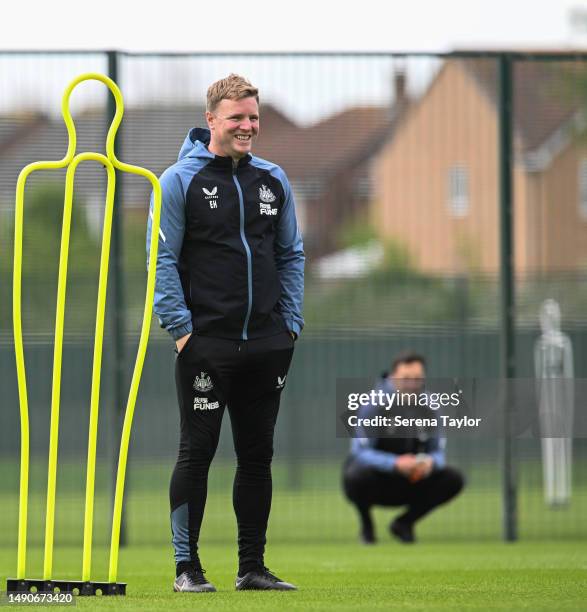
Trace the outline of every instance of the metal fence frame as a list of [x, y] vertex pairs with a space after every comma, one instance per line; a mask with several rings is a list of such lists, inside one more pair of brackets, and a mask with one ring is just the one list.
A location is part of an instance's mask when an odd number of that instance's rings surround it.
[[[502, 379], [516, 378], [514, 247], [513, 230], [514, 223], [513, 196], [513, 100], [514, 95], [513, 68], [517, 61], [562, 61], [587, 60], [587, 53], [552, 52], [530, 53], [507, 51], [469, 51], [445, 53], [425, 52], [310, 52], [218, 52], [168, 53], [150, 52], [134, 53], [116, 50], [58, 50], [42, 51], [1, 50], [0, 56], [13, 55], [104, 55], [107, 61], [108, 76], [120, 85], [119, 63], [122, 57], [158, 57], [162, 58], [213, 57], [217, 58], [244, 57], [296, 57], [427, 58], [450, 59], [494, 59], [498, 69], [498, 123], [499, 139], [498, 154], [499, 182], [500, 322], [500, 358], [499, 371]], [[126, 360], [124, 336], [125, 325], [124, 316], [125, 301], [123, 275], [121, 212], [119, 204], [120, 185], [115, 197], [111, 250], [113, 263], [110, 269], [110, 300], [115, 306], [110, 326], [113, 337], [113, 380], [115, 411], [120, 422], [126, 391]], [[516, 451], [514, 438], [506, 436], [502, 443], [503, 537], [506, 541], [514, 541], [518, 539]], [[109, 96], [107, 111], [110, 118], [114, 116], [114, 100]], [[118, 138], [114, 147], [119, 151], [120, 143]], [[509, 405], [507, 391], [503, 401]], [[121, 544], [126, 539], [122, 531]]]

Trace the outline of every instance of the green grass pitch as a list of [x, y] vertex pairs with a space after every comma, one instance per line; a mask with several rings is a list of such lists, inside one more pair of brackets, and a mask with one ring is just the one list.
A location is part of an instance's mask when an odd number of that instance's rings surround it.
[[[191, 609], [238, 610], [390, 610], [585, 610], [587, 601], [587, 551], [573, 543], [534, 542], [511, 545], [496, 543], [424, 543], [408, 547], [386, 540], [377, 546], [365, 547], [355, 543], [335, 544], [273, 545], [266, 558], [269, 566], [285, 578], [296, 582], [300, 590], [294, 593], [234, 592], [234, 576], [236, 568], [235, 546], [214, 544], [204, 547], [203, 554], [208, 575], [219, 591], [211, 594], [175, 594], [171, 589], [170, 547], [131, 547], [121, 553], [120, 577], [128, 581], [127, 597], [77, 598], [79, 608], [101, 609], [114, 608], [138, 610]], [[55, 552], [59, 567], [71, 566], [80, 557], [77, 549], [64, 548]], [[2, 549], [0, 556], [2, 569], [14, 564], [13, 553]], [[35, 548], [33, 558], [40, 560], [41, 551]], [[106, 556], [106, 550], [96, 550], [97, 556]], [[62, 572], [73, 578], [75, 573]]]
[[[512, 545], [501, 542], [501, 493], [495, 465], [468, 465], [469, 488], [454, 502], [425, 519], [416, 531], [420, 541], [414, 546], [403, 546], [390, 538], [386, 528], [395, 511], [379, 508], [375, 514], [379, 543], [369, 548], [358, 544], [356, 516], [339, 489], [340, 463], [305, 465], [300, 489], [288, 488], [282, 465], [276, 465], [274, 496], [266, 563], [276, 574], [299, 585], [296, 593], [250, 593], [233, 591], [237, 566], [235, 522], [230, 494], [233, 463], [214, 465], [202, 534], [201, 556], [209, 578], [219, 590], [212, 594], [176, 594], [172, 592], [173, 570], [167, 495], [170, 464], [135, 465], [130, 474], [130, 488], [126, 503], [129, 545], [121, 550], [118, 579], [129, 584], [127, 597], [78, 598], [78, 607], [91, 609], [114, 608], [153, 610], [197, 608], [219, 610], [523, 610], [587, 610], [587, 544], [585, 465], [577, 462], [572, 504], [553, 511], [544, 506], [537, 463], [522, 464], [519, 503], [520, 541]], [[80, 578], [82, 555], [84, 465], [61, 463], [58, 484], [54, 578]], [[6, 477], [0, 495], [0, 591], [16, 570], [17, 472], [13, 463], [1, 466]], [[45, 466], [34, 464], [29, 513], [29, 544], [27, 578], [41, 577], [45, 500]], [[92, 579], [103, 580], [107, 574], [111, 500], [105, 471], [99, 469], [96, 501]]]

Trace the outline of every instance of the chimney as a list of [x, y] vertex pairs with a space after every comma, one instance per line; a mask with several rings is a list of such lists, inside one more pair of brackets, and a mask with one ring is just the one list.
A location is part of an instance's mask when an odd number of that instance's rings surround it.
[[394, 91], [395, 105], [399, 105], [402, 106], [405, 102], [407, 98], [406, 93], [406, 75], [403, 69], [396, 69], [394, 72]]

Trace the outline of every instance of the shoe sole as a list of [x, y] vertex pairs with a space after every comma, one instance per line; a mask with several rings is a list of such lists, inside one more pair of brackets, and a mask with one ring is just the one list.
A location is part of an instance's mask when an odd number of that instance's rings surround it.
[[246, 586], [235, 585], [235, 590], [241, 591], [245, 590], [270, 591], [294, 591], [298, 590], [296, 586], [286, 587], [273, 587], [269, 586], [264, 588], [260, 587], [245, 585]]
[[240, 591], [246, 591], [250, 590], [255, 591], [278, 591], [282, 592], [289, 591], [298, 591], [297, 587], [291, 588], [273, 588], [269, 587], [265, 588], [253, 587], [235, 587], [237, 588], [234, 590]]
[[196, 591], [193, 591], [183, 590], [179, 588], [174, 584], [173, 589], [174, 592], [183, 593], [203, 593], [216, 592], [216, 588], [212, 585], [209, 585], [212, 587]]

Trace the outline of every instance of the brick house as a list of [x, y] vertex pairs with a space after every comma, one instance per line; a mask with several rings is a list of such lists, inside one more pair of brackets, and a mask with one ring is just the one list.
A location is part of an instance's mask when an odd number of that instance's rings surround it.
[[[420, 99], [412, 104], [372, 165], [375, 195], [371, 208], [371, 218], [381, 237], [392, 241], [407, 251], [415, 266], [427, 272], [445, 274], [469, 272], [494, 274], [499, 268], [499, 217], [497, 67], [494, 59], [448, 59]], [[576, 79], [587, 72], [580, 64], [540, 61], [519, 61], [514, 64], [514, 215], [515, 263], [518, 274], [576, 270], [587, 263], [587, 145], [577, 134], [585, 122], [578, 100], [568, 93]]]

